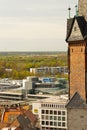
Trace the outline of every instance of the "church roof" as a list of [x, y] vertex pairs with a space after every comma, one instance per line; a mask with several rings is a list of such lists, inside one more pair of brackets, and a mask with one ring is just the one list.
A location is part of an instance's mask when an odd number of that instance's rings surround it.
[[[75, 16], [75, 17], [67, 20], [67, 34], [66, 41], [69, 41], [69, 38], [72, 32], [72, 30], [75, 20], [77, 21], [79, 28], [83, 38], [82, 40], [86, 40], [87, 38], [87, 23], [83, 16]], [[78, 41], [78, 36], [77, 39]], [[72, 40], [74, 40], [73, 38]]]
[[66, 107], [67, 108], [87, 108], [87, 104], [86, 103], [79, 94], [77, 91], [67, 104]]

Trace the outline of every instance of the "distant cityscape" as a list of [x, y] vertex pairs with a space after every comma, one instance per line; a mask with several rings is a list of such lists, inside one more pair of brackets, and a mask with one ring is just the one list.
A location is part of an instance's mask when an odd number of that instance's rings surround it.
[[[66, 52], [59, 52], [59, 54], [63, 54], [58, 58], [58, 52], [10, 52], [6, 52], [0, 53], [0, 56], [3, 55], [1, 58], [3, 67], [1, 67], [2, 77], [0, 80], [0, 130], [87, 130], [87, 7], [87, 0], [79, 0], [77, 5], [75, 6], [76, 10], [76, 15], [71, 19], [71, 8], [68, 9], [69, 13], [69, 19], [67, 19], [67, 29], [66, 42], [68, 43], [68, 47], [67, 58], [65, 56]], [[20, 76], [20, 73], [16, 72], [22, 69], [21, 68], [25, 66], [24, 62], [26, 63], [30, 61], [23, 59], [26, 57], [19, 57], [20, 53], [22, 53], [23, 56], [27, 54], [32, 55], [45, 55], [45, 57], [34, 57], [30, 60], [33, 62], [33, 66], [31, 63], [27, 64], [27, 71], [29, 75], [24, 78]], [[53, 61], [51, 66], [46, 66], [50, 62], [49, 58], [44, 63], [48, 63], [43, 66], [39, 66], [43, 64], [42, 61], [48, 57], [52, 56], [52, 61], [56, 58], [57, 62]], [[18, 56], [18, 59], [17, 57], [13, 59], [14, 56], [7, 59], [6, 57], [2, 57], [5, 56], [14, 54]], [[22, 60], [17, 62], [19, 66], [15, 71], [16, 62], [12, 62], [20, 59]], [[8, 77], [5, 77], [3, 70], [5, 70], [4, 72], [8, 72]], [[10, 74], [14, 69], [13, 78], [10, 77]], [[36, 65], [37, 61], [40, 62], [41, 60], [41, 64]], [[6, 63], [13, 63], [12, 66]], [[66, 60], [69, 62], [67, 67]], [[18, 79], [14, 79], [14, 73], [16, 78]], [[54, 58], [53, 55], [57, 55]], [[8, 60], [5, 63], [4, 60]], [[58, 60], [60, 61], [60, 66]], [[38, 60], [36, 59], [41, 58]], [[21, 77], [20, 80], [19, 76]], [[25, 69], [26, 71], [26, 66]]]

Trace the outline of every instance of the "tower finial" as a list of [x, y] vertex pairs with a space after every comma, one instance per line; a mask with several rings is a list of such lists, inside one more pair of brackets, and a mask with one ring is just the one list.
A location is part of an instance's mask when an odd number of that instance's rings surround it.
[[68, 8], [69, 14], [69, 20], [71, 17], [71, 8], [70, 7]]
[[75, 5], [75, 10], [76, 14], [74, 15], [78, 16], [78, 7], [79, 6]]

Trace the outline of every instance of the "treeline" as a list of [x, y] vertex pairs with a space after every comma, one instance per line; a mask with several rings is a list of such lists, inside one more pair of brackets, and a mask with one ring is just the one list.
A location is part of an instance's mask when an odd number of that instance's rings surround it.
[[63, 53], [61, 53], [57, 55], [48, 56], [50, 55], [46, 56], [43, 55], [39, 56], [41, 55], [31, 56], [28, 55], [24, 56], [19, 55], [5, 56], [7, 55], [3, 56], [0, 56], [0, 78], [7, 78], [18, 79], [22, 79], [28, 76], [33, 75], [35, 74], [31, 73], [30, 72], [30, 68], [34, 68], [47, 66], [50, 67], [63, 66], [67, 66], [67, 54], [65, 53], [61, 54]]

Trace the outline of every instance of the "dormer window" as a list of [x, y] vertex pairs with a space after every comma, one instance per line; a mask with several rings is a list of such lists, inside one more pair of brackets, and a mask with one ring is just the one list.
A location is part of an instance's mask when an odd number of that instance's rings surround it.
[[74, 27], [74, 31], [78, 30], [76, 29], [78, 28]]

